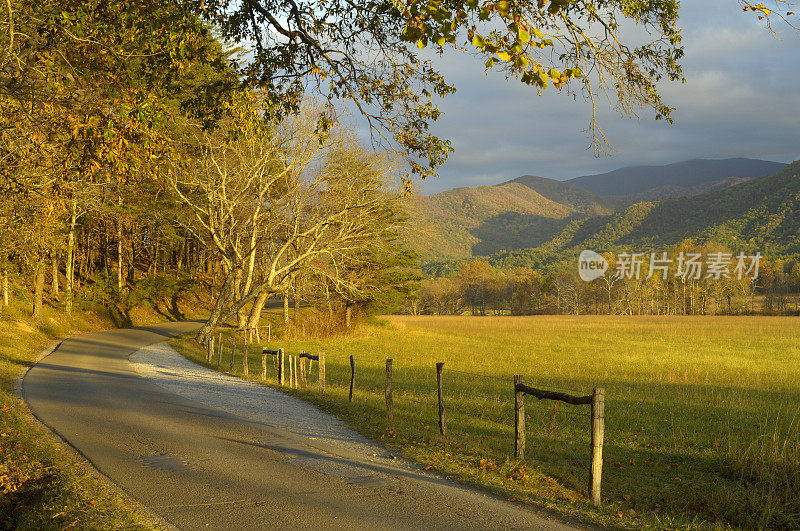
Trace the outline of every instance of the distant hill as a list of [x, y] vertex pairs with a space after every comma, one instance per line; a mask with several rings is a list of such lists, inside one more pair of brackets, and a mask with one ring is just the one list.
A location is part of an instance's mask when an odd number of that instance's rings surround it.
[[763, 207], [768, 215], [774, 214], [772, 208], [780, 208], [781, 193], [790, 193], [779, 187], [776, 175], [792, 170], [784, 164], [751, 159], [738, 158], [722, 160], [694, 160], [663, 166], [639, 166], [563, 181], [530, 175], [525, 175], [495, 186], [457, 188], [433, 195], [412, 197], [408, 204], [411, 218], [409, 244], [422, 254], [425, 261], [490, 255], [496, 253], [536, 248], [540, 258], [578, 246], [617, 246], [632, 243], [663, 244], [714, 230], [716, 235], [741, 233], [739, 226], [760, 227], [737, 217], [746, 215], [750, 208], [771, 196], [772, 202]]
[[747, 158], [732, 158], [719, 160], [696, 159], [660, 166], [632, 166], [601, 174], [584, 176], [565, 181], [602, 197], [637, 195], [639, 200], [646, 200], [685, 195], [690, 196], [706, 190], [709, 185], [735, 179], [752, 179], [774, 173], [783, 168], [786, 164]]
[[602, 198], [595, 194], [570, 182], [529, 175], [525, 175], [502, 184], [515, 183], [523, 184], [547, 198], [559, 203], [571, 205], [586, 213], [598, 213], [614, 207], [613, 202]]
[[495, 256], [494, 260], [508, 266], [534, 264], [540, 267], [559, 260], [572, 259], [581, 250], [587, 248], [599, 251], [629, 249], [644, 252], [661, 249], [678, 243], [687, 238], [720, 243], [733, 251], [760, 252], [764, 254], [789, 255], [800, 253], [800, 160], [784, 167], [779, 172], [723, 189], [692, 197], [638, 203], [609, 215], [589, 218], [572, 223], [551, 240], [538, 247]]
[[[610, 213], [609, 209], [592, 200], [593, 194], [584, 191], [572, 198], [566, 193], [546, 195], [521, 182], [510, 181], [501, 185], [457, 188], [429, 196], [415, 196], [408, 203], [411, 220], [410, 244], [427, 259], [462, 258], [478, 255], [487, 255], [505, 249], [517, 249], [539, 245], [561, 231], [573, 219]], [[565, 189], [574, 188], [566, 184]]]

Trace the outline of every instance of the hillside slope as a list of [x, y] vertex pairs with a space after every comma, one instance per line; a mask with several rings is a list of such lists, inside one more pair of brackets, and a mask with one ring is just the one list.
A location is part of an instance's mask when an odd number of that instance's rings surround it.
[[410, 199], [408, 205], [410, 216], [410, 244], [427, 259], [452, 258], [464, 258], [476, 255], [486, 255], [504, 249], [516, 249], [536, 246], [558, 234], [572, 219], [611, 212], [601, 206], [581, 201], [573, 203], [566, 197], [557, 197], [563, 201], [554, 200], [519, 182], [509, 182], [501, 185], [470, 188], [458, 188], [430, 196], [417, 196]]

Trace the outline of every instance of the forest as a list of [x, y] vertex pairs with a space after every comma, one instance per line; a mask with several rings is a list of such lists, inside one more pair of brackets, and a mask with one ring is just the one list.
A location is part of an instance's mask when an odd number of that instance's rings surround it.
[[190, 12], [171, 4], [75, 3], [70, 11], [56, 2], [24, 3], [10, 20], [0, 64], [0, 268], [3, 309], [13, 297], [32, 298], [32, 317], [41, 320], [43, 303], [61, 307], [68, 314], [99, 303], [109, 308], [121, 324], [129, 323], [128, 312], [138, 305], [151, 305], [179, 319], [178, 299], [200, 291], [212, 295], [213, 310], [206, 328], [236, 316], [241, 327], [258, 318], [267, 298], [324, 301], [331, 321], [344, 320], [390, 298], [416, 275], [406, 272], [413, 257], [396, 239], [404, 218], [396, 161], [384, 152], [363, 146], [330, 106], [307, 97], [292, 114], [279, 114], [266, 91], [243, 85], [235, 69], [236, 50], [225, 50], [208, 26]]

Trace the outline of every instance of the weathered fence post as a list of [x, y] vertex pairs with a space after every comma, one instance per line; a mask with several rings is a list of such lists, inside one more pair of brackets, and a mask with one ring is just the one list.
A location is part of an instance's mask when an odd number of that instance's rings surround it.
[[437, 381], [438, 399], [439, 423], [440, 435], [446, 435], [447, 430], [446, 425], [445, 409], [443, 396], [442, 375], [444, 362], [436, 362]]
[[592, 456], [590, 482], [590, 495], [595, 506], [601, 506], [601, 500], [602, 454], [604, 435], [604, 398], [605, 392], [604, 388], [593, 388], [591, 407], [591, 438]]
[[218, 368], [220, 368], [223, 351], [222, 331], [219, 334], [219, 338], [218, 359]]
[[523, 383], [523, 377], [520, 375], [514, 375], [515, 402], [515, 459], [520, 460], [524, 459], [525, 447], [525, 414], [524, 399], [525, 393], [517, 388], [518, 385]]
[[387, 421], [391, 423], [393, 420], [393, 404], [392, 387], [393, 383], [392, 381], [393, 377], [392, 370], [392, 359], [386, 359], [386, 384], [385, 397], [387, 412]]
[[350, 354], [350, 361], [351, 375], [349, 393], [349, 402], [353, 402], [353, 397], [355, 378], [355, 365], [354, 356]]
[[232, 348], [229, 368], [229, 372], [233, 372], [235, 356], [236, 337], [237, 335], [236, 330], [233, 331], [232, 344]]
[[214, 339], [213, 335], [212, 335], [208, 337], [207, 342], [207, 352], [206, 359], [207, 363], [211, 363], [212, 358], [215, 351], [214, 344]]
[[295, 358], [293, 355], [289, 355], [289, 388], [295, 388], [296, 377], [295, 364]]
[[[249, 376], [249, 372], [248, 345], [247, 341], [243, 341], [243, 374], [245, 377]], [[246, 336], [242, 338], [245, 339]]]
[[326, 373], [325, 356], [325, 352], [320, 352], [319, 354], [318, 373], [319, 371], [318, 382], [318, 387], [321, 394], [325, 394]]
[[306, 369], [306, 358], [301, 356], [298, 360], [299, 364], [299, 379], [300, 387], [303, 391], [307, 388]]
[[262, 352], [262, 364], [261, 381], [266, 381], [267, 373], [267, 355], [269, 354], [263, 354]]
[[285, 371], [284, 352], [283, 348], [278, 348], [278, 385], [284, 385], [285, 377], [284, 379]]

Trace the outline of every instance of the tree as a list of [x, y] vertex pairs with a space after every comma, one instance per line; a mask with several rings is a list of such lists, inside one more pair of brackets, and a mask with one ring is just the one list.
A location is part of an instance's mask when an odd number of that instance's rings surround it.
[[[433, 173], [451, 151], [449, 144], [429, 132], [429, 125], [441, 116], [432, 98], [447, 95], [455, 90], [419, 51], [429, 46], [439, 53], [469, 52], [484, 63], [487, 70], [496, 70], [540, 91], [551, 87], [571, 93], [580, 93], [593, 104], [591, 123], [595, 148], [603, 149], [605, 138], [596, 121], [594, 112], [600, 95], [611, 97], [613, 106], [625, 114], [636, 115], [642, 107], [653, 109], [656, 118], [670, 119], [672, 109], [662, 101], [655, 84], [663, 75], [672, 80], [683, 79], [678, 61], [683, 54], [678, 21], [678, 0], [643, 2], [631, 0], [604, 1], [472, 0], [370, 1], [326, 0], [318, 3], [299, 0], [248, 0], [234, 4], [225, 0], [193, 0], [194, 11], [220, 27], [223, 37], [243, 43], [253, 43], [253, 58], [239, 69], [250, 84], [262, 88], [273, 103], [269, 110], [277, 116], [296, 111], [310, 92], [327, 100], [349, 100], [370, 124], [374, 141], [397, 146], [407, 156], [412, 172], [424, 177]], [[640, 42], [620, 31], [625, 22], [642, 26], [649, 36]]]
[[[315, 271], [331, 281], [338, 292], [356, 294], [364, 290], [349, 275], [353, 270], [353, 263], [364, 260], [363, 252], [373, 249], [376, 241], [387, 241], [386, 227], [394, 222], [398, 196], [386, 193], [387, 169], [364, 160], [362, 155], [348, 158], [355, 150], [352, 135], [339, 126], [321, 134], [316, 126], [326, 109], [308, 106], [297, 116], [270, 125], [262, 120], [265, 102], [254, 92], [246, 91], [239, 94], [231, 108], [233, 118], [229, 124], [212, 135], [200, 134], [197, 148], [170, 171], [170, 188], [187, 211], [180, 221], [203, 246], [218, 253], [224, 266], [224, 281], [210, 318], [200, 332], [207, 336], [217, 323], [238, 314], [241, 327], [258, 322], [265, 299], [274, 294], [286, 294], [299, 276], [309, 272], [312, 263], [326, 262], [330, 268], [317, 267]], [[243, 308], [253, 301], [248, 319]]]

